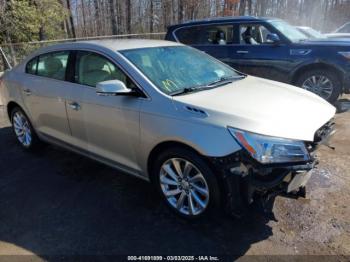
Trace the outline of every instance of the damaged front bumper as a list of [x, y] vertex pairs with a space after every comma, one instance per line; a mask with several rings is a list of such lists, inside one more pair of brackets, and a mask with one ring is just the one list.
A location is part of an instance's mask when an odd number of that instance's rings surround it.
[[311, 170], [315, 167], [318, 162], [313, 156], [309, 162], [296, 165], [273, 165], [265, 166], [254, 162], [246, 155], [244, 151], [241, 151], [224, 158], [216, 158], [211, 160], [216, 170], [221, 173], [221, 182], [224, 189], [225, 209], [230, 213], [236, 215], [243, 213], [250, 204], [257, 200], [267, 202], [277, 195], [281, 195], [294, 198], [305, 197], [305, 186], [312, 174]]
[[314, 141], [306, 144], [311, 159], [306, 162], [277, 164], [262, 164], [251, 158], [243, 149], [227, 157], [215, 158], [210, 158], [211, 162], [215, 169], [220, 174], [225, 202], [225, 207], [231, 214], [238, 215], [245, 211], [248, 206], [258, 200], [265, 204], [278, 195], [292, 198], [305, 197], [306, 192], [305, 187], [312, 174], [312, 171], [318, 163], [317, 157], [315, 153], [318, 145], [323, 144], [332, 147], [328, 144], [330, 135], [334, 134], [334, 122], [329, 122], [316, 132]]

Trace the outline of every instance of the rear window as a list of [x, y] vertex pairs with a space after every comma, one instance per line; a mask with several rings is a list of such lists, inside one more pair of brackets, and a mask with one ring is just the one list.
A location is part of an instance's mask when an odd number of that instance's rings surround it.
[[227, 25], [215, 25], [197, 26], [181, 28], [175, 31], [175, 35], [180, 42], [187, 45], [220, 45], [231, 44], [234, 42], [233, 31], [233, 24]]
[[55, 79], [60, 80], [65, 80], [65, 73], [67, 65], [69, 53], [68, 51], [61, 51], [63, 52], [47, 53], [49, 54], [40, 55], [37, 67], [37, 75]]
[[38, 59], [36, 56], [35, 58], [29, 61], [26, 66], [26, 73], [31, 74], [36, 74], [37, 64], [37, 59]]

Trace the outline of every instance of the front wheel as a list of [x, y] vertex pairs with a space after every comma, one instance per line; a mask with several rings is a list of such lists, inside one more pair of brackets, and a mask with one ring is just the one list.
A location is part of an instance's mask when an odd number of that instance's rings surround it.
[[158, 188], [160, 193], [168, 206], [180, 216], [191, 219], [200, 217], [209, 213], [213, 208], [219, 205], [220, 191], [215, 177], [208, 165], [203, 160], [199, 155], [189, 150], [181, 148], [177, 148], [161, 153], [158, 157], [155, 163], [153, 173], [154, 171], [155, 183]]
[[311, 70], [306, 72], [299, 77], [296, 82], [297, 86], [312, 92], [318, 95], [323, 98], [329, 102], [333, 103], [337, 100], [341, 93], [342, 87], [341, 82], [338, 77], [334, 72], [327, 70], [319, 69]]

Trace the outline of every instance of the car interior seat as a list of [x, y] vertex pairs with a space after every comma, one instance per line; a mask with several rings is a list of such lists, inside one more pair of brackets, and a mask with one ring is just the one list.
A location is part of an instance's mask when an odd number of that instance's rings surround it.
[[51, 78], [62, 80], [64, 80], [65, 72], [64, 67], [62, 62], [59, 58], [53, 57], [49, 57], [44, 60], [44, 70], [42, 70], [41, 75], [44, 76]]
[[251, 26], [248, 26], [244, 33], [243, 32], [242, 37], [245, 43], [251, 45], [258, 45], [258, 42], [253, 38], [252, 34], [252, 30]]
[[98, 56], [92, 54], [88, 54], [81, 57], [81, 59], [79, 69], [79, 83], [95, 87], [97, 83], [109, 80], [112, 80], [111, 72], [107, 71], [107, 69], [105, 69], [106, 64], [106, 60]]

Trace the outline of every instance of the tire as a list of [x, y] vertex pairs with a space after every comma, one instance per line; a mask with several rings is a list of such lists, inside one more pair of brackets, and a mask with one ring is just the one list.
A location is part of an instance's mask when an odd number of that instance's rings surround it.
[[[320, 96], [329, 102], [332, 103], [336, 102], [342, 91], [342, 86], [341, 82], [338, 77], [335, 73], [329, 70], [320, 69], [311, 70], [306, 72], [299, 76], [296, 82], [296, 85], [302, 88], [312, 92]], [[323, 86], [319, 84], [323, 82]]]
[[[166, 205], [179, 216], [191, 220], [207, 216], [220, 206], [220, 189], [216, 178], [210, 167], [207, 164], [198, 154], [191, 150], [180, 147], [175, 147], [162, 152], [156, 158], [151, 173], [154, 183]], [[179, 168], [181, 171], [182, 175], [179, 175]]]
[[14, 133], [20, 145], [26, 150], [30, 151], [34, 151], [40, 148], [42, 144], [42, 143], [37, 136], [35, 132], [29, 119], [22, 109], [18, 107], [15, 107], [11, 112], [11, 122], [13, 130]]

